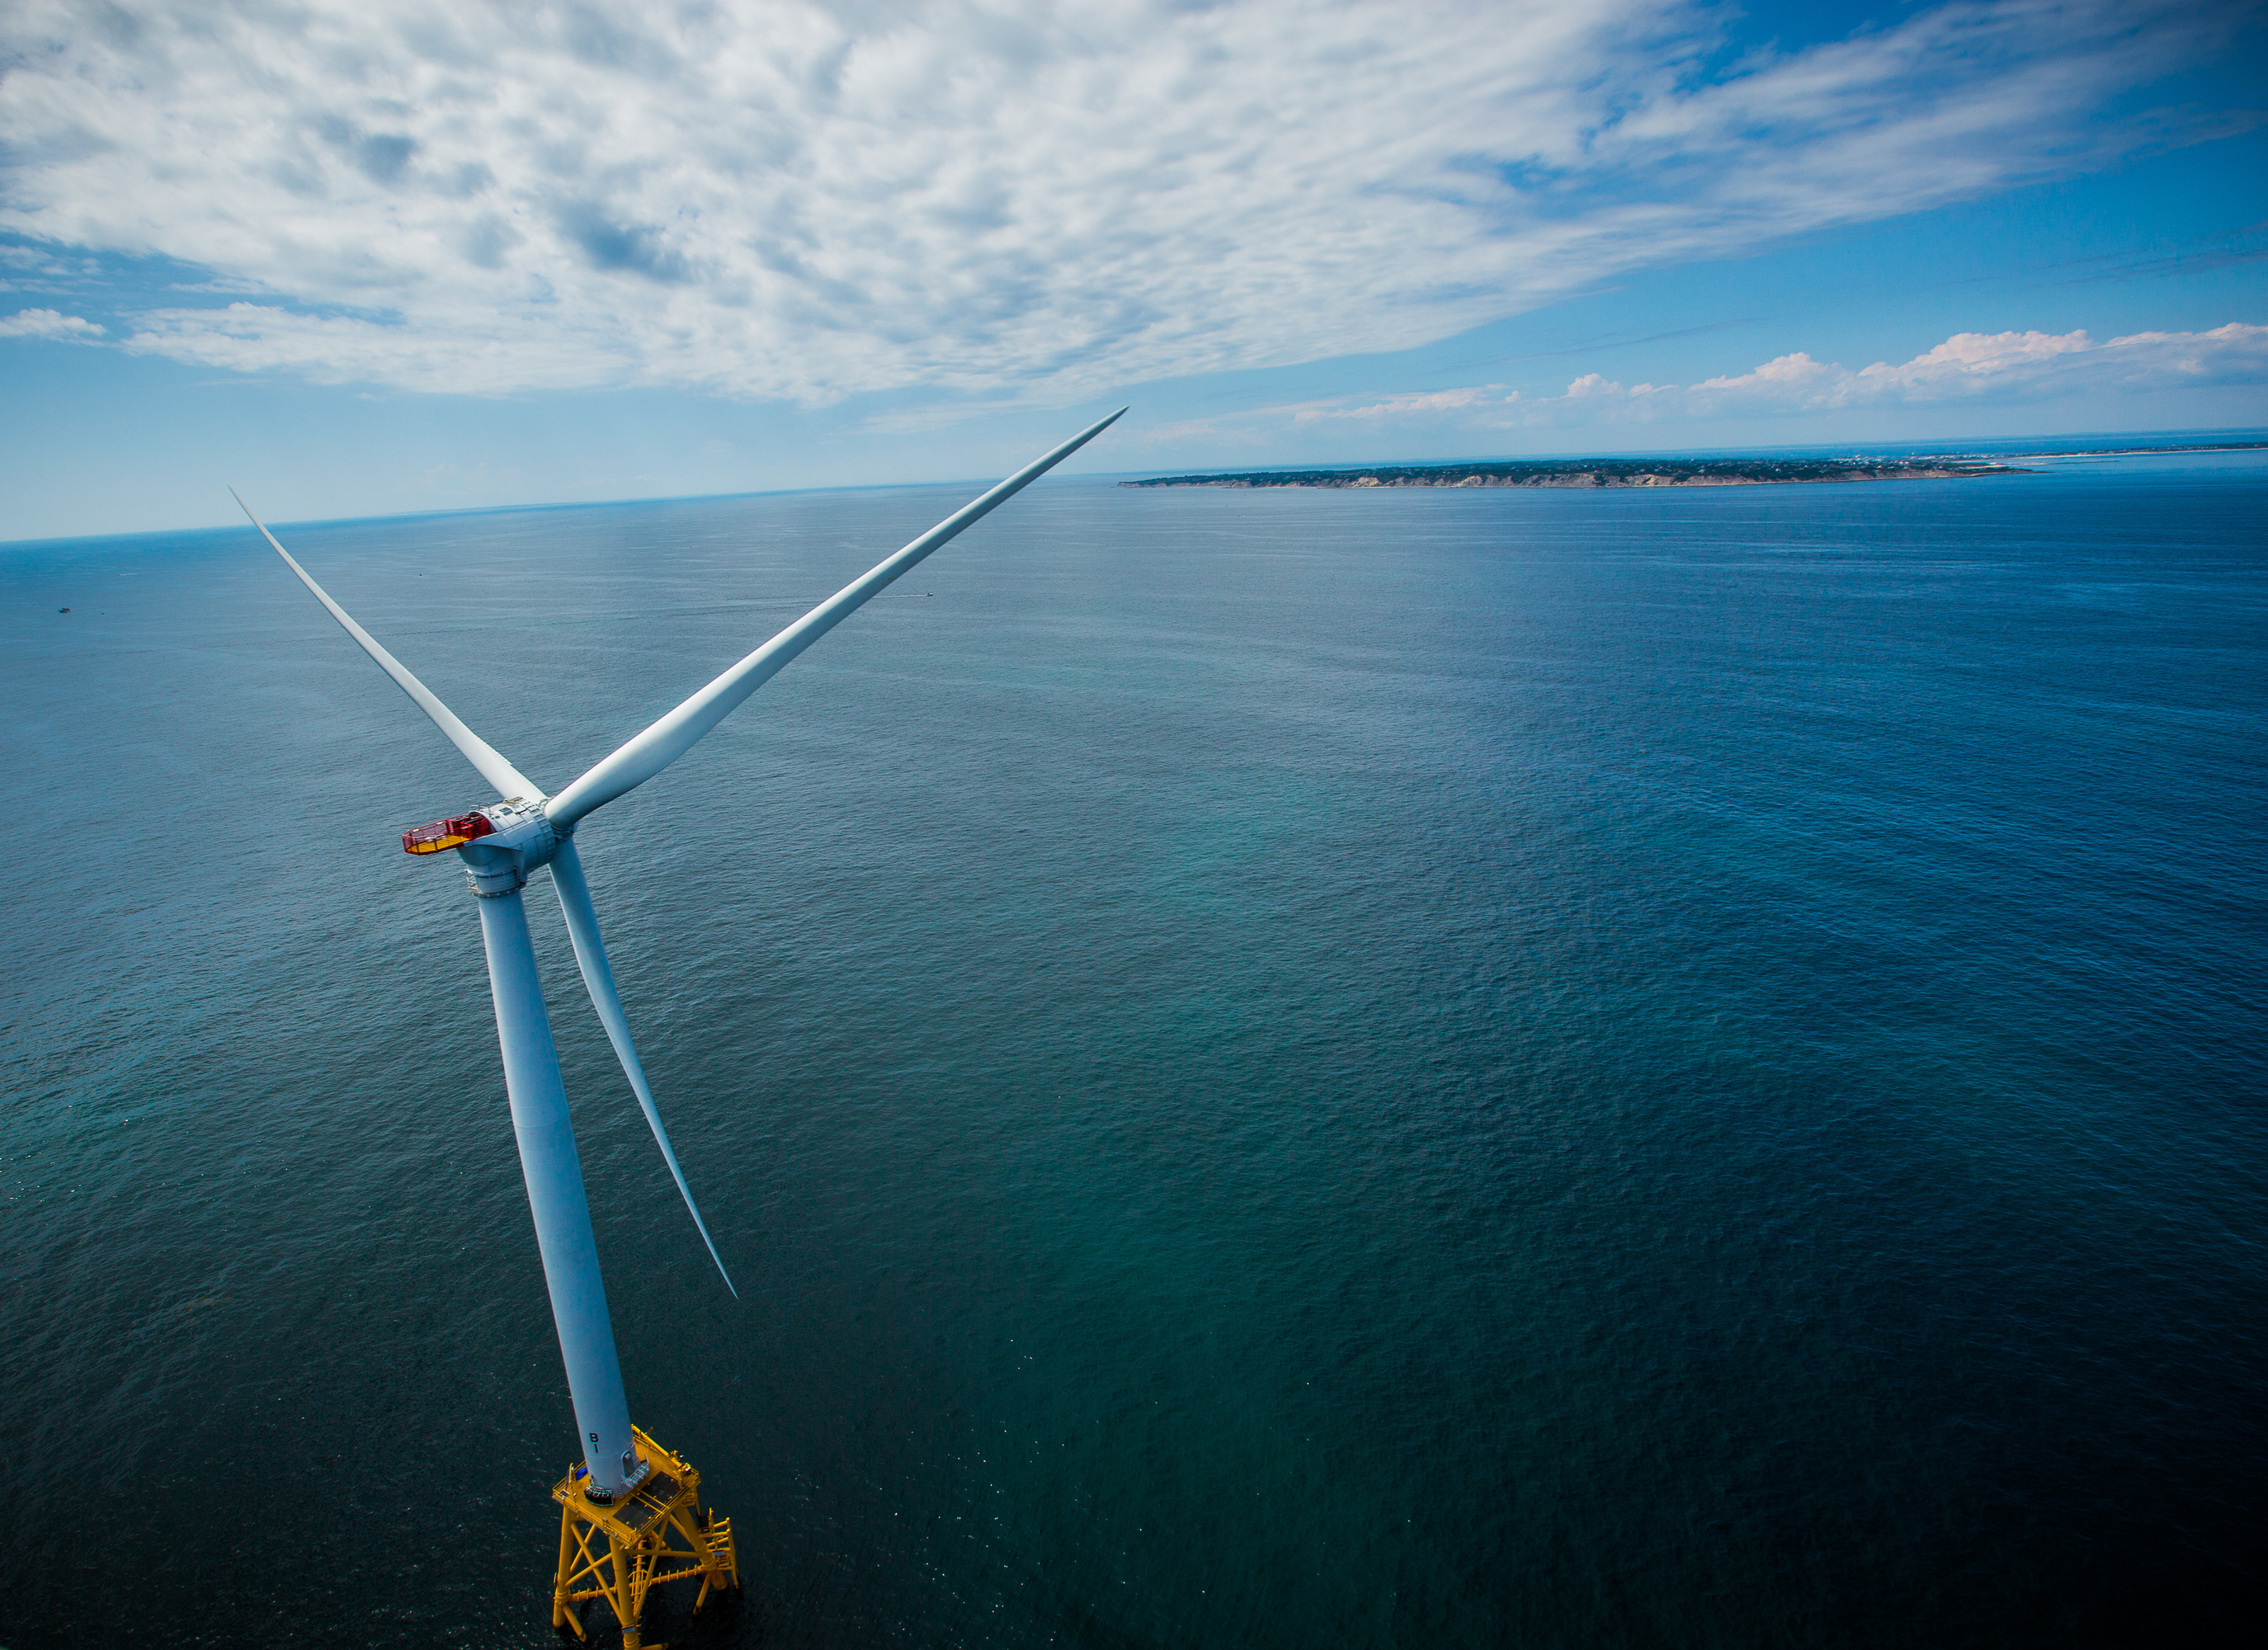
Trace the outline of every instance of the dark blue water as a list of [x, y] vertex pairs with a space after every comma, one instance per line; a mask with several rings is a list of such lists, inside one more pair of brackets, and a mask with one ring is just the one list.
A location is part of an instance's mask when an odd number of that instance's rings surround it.
[[[740, 1533], [747, 1599], [688, 1629], [674, 1600], [649, 1625], [683, 1645], [1905, 1645], [2198, 1642], [2257, 1624], [2268, 1462], [2263, 751], [2268, 745], [2268, 462], [2223, 456], [2085, 463], [1996, 481], [1653, 492], [1156, 492], [1043, 483], [834, 634], [668, 774], [585, 824], [582, 849], [652, 1082], [744, 1300], [718, 1285], [578, 987], [554, 903], [531, 897], [637, 1418], [695, 1460]], [[541, 1645], [570, 1417], [512, 1149], [473, 909], [454, 866], [403, 857], [395, 832], [487, 799], [476, 777], [246, 531], [0, 549], [11, 865], [1, 947], [2, 1645]], [[283, 535], [342, 601], [512, 761], [554, 789], [727, 661], [960, 501], [958, 490], [907, 490], [308, 526]]]

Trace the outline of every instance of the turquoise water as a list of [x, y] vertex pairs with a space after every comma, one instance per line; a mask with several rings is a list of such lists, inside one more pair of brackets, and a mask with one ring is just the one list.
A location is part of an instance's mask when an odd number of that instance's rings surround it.
[[[2077, 463], [1992, 481], [1602, 494], [1148, 491], [1043, 482], [830, 636], [675, 769], [587, 823], [578, 838], [647, 1070], [743, 1300], [718, 1284], [585, 1002], [549, 891], [531, 901], [637, 1418], [696, 1461], [740, 1534], [746, 1600], [689, 1627], [665, 1607], [652, 1633], [692, 1645], [1897, 1645], [2198, 1642], [2258, 1621], [2268, 1462], [2263, 750], [2268, 748], [2268, 461], [2215, 456]], [[0, 1644], [541, 1645], [571, 1421], [513, 1153], [472, 904], [453, 866], [402, 856], [400, 829], [487, 799], [478, 780], [246, 530], [0, 548], [5, 762], [18, 834], [0, 944], [0, 1292], [13, 1534], [0, 1555]], [[522, 770], [554, 789], [755, 642], [961, 501], [961, 490], [915, 489], [303, 526], [281, 535], [345, 605]]]

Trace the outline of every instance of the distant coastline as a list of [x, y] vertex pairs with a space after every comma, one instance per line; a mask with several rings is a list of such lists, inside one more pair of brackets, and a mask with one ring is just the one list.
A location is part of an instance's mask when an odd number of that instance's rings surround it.
[[[1564, 459], [1334, 468], [1292, 468], [1177, 475], [1124, 481], [1119, 486], [1261, 488], [1482, 487], [1586, 488], [1781, 484], [1906, 479], [1956, 479], [2033, 473], [2021, 464], [1978, 456], [1941, 454], [1898, 459], [1862, 457], [1809, 459], [1730, 458]], [[2268, 449], [2268, 442], [2235, 442], [2070, 449], [2050, 453], [2012, 454], [2012, 458], [2048, 459]]]
[[1377, 467], [1344, 469], [1291, 469], [1173, 475], [1121, 482], [1119, 486], [1267, 488], [1479, 487], [1580, 488], [1782, 484], [1893, 479], [1947, 479], [2025, 473], [2020, 468], [1991, 461], [1937, 457], [1909, 460], [1859, 459], [1803, 460], [1688, 459], [1525, 460], [1491, 463]]

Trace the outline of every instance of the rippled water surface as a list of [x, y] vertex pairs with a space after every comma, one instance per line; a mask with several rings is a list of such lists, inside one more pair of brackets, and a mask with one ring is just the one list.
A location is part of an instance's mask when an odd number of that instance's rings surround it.
[[[688, 1627], [674, 1600], [649, 1624], [681, 1646], [1914, 1645], [2195, 1641], [2258, 1624], [2268, 1455], [2263, 754], [2268, 732], [2268, 464], [2231, 457], [2080, 464], [2001, 480], [1653, 492], [1152, 492], [1043, 482], [836, 631], [674, 770], [584, 826], [583, 851], [649, 1073], [743, 1299], [718, 1284], [585, 1003], [549, 893], [531, 900], [637, 1418], [694, 1459], [740, 1534], [746, 1600]], [[474, 907], [453, 865], [403, 857], [401, 829], [488, 799], [477, 778], [246, 531], [0, 548], [0, 674], [13, 852], [0, 939], [3, 1645], [541, 1646], [571, 1422], [506, 1116]], [[310, 570], [478, 730], [553, 789], [736, 655], [961, 501], [930, 488], [286, 527]]]

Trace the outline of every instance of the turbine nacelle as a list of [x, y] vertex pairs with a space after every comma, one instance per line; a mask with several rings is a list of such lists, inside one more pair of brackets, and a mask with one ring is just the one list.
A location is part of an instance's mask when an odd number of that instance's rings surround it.
[[426, 855], [453, 848], [464, 863], [475, 893], [482, 897], [495, 897], [519, 891], [534, 871], [554, 860], [572, 833], [558, 829], [545, 815], [543, 796], [517, 797], [406, 832], [402, 840], [406, 852]]

